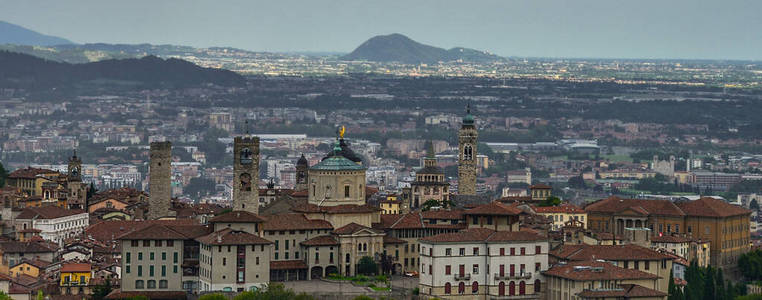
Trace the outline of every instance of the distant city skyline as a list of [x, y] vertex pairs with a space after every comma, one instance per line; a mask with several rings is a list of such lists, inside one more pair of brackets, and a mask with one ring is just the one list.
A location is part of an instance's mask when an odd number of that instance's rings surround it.
[[0, 0], [0, 19], [49, 35], [54, 35], [80, 43], [141, 43], [187, 45], [197, 47], [232, 47], [255, 51], [284, 52], [349, 52], [366, 40], [376, 35], [400, 33], [422, 43], [444, 48], [465, 47], [488, 51], [502, 56], [575, 58], [708, 59], [762, 60], [762, 19], [757, 15], [762, 9], [762, 1], [746, 0], [714, 1], [704, 0], [638, 1], [584, 0], [577, 1], [545, 0], [489, 0], [467, 1], [432, 0], [410, 1], [309, 1], [287, 0], [274, 2], [254, 1], [139, 0], [129, 1], [76, 0], [68, 1], [51, 1]]

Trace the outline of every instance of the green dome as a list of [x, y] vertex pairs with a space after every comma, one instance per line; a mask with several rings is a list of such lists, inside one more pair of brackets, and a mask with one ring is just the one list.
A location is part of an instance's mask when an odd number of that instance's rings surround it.
[[463, 124], [468, 125], [473, 125], [474, 121], [474, 116], [469, 113], [462, 119]]
[[334, 156], [326, 158], [317, 164], [311, 167], [311, 169], [316, 170], [329, 170], [333, 171], [350, 170], [363, 170], [364, 167], [342, 156]]

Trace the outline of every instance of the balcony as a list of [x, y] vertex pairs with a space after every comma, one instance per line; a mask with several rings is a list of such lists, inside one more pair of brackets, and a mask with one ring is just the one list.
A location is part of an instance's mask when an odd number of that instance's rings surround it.
[[510, 274], [503, 274], [495, 273], [494, 275], [494, 279], [496, 280], [500, 280], [521, 279], [529, 279], [532, 277], [532, 273], [526, 272], [519, 272], [521, 273], [516, 273], [512, 275]]
[[456, 274], [454, 275], [454, 279], [457, 281], [463, 281], [470, 280], [471, 278], [471, 274], [469, 273], [467, 274]]
[[87, 281], [85, 280], [81, 281], [65, 281], [60, 285], [63, 286], [85, 286], [87, 285]]

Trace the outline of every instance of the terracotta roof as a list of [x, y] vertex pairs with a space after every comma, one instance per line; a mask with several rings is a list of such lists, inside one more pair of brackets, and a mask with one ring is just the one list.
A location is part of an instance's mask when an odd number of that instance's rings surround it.
[[584, 261], [601, 259], [610, 261], [629, 260], [655, 260], [668, 259], [669, 257], [654, 250], [633, 244], [621, 245], [562, 245], [548, 254], [564, 260], [579, 261]]
[[365, 230], [372, 231], [370, 232], [377, 233], [381, 233], [369, 227], [367, 227], [353, 222], [346, 225], [336, 229], [333, 231], [335, 234], [344, 235], [353, 234], [360, 231]]
[[513, 232], [503, 231], [495, 231], [491, 229], [481, 228], [473, 228], [453, 233], [444, 233], [419, 239], [422, 241], [437, 243], [454, 243], [477, 242], [497, 243], [513, 241], [528, 241], [547, 240], [547, 238], [531, 230], [526, 230]]
[[178, 240], [193, 239], [209, 233], [209, 227], [201, 225], [182, 225], [178, 226], [159, 224], [152, 224], [117, 237], [121, 240], [133, 240], [137, 239], [140, 240], [144, 239], [153, 240], [164, 240], [173, 239]]
[[402, 244], [407, 243], [407, 241], [397, 238], [387, 235], [386, 234], [383, 238], [383, 243], [384, 245], [391, 244]]
[[150, 299], [172, 299], [183, 300], [187, 299], [187, 295], [185, 291], [127, 291], [123, 292], [119, 289], [115, 289], [105, 297], [108, 299], [125, 299], [136, 298], [139, 296], [144, 296]]
[[576, 262], [554, 266], [543, 273], [546, 276], [558, 277], [576, 281], [611, 280], [655, 279], [659, 278], [657, 275], [634, 269], [627, 269], [619, 267], [607, 262], [589, 261]]
[[749, 215], [751, 211], [736, 205], [730, 204], [722, 200], [709, 197], [703, 197], [697, 200], [677, 204], [688, 216], [715, 217], [724, 217], [744, 215]]
[[597, 213], [617, 213], [627, 209], [631, 209], [642, 214], [669, 216], [685, 216], [685, 213], [672, 202], [668, 200], [656, 200], [634, 199], [625, 199], [614, 196], [608, 198], [599, 200], [590, 204], [585, 207], [585, 211]]
[[0, 242], [0, 250], [2, 250], [2, 253], [38, 253], [55, 252], [57, 249], [54, 244], [43, 242], [37, 242], [31, 241], [27, 242], [11, 241], [4, 242]]
[[91, 265], [88, 263], [65, 263], [63, 264], [62, 264], [60, 272], [90, 272], [91, 270]]
[[270, 264], [270, 269], [273, 270], [286, 270], [303, 269], [307, 269], [308, 267], [304, 261], [300, 260], [289, 260], [287, 261], [271, 261]]
[[324, 220], [311, 220], [302, 214], [289, 213], [291, 214], [283, 214], [268, 216], [260, 216], [267, 219], [262, 226], [263, 230], [267, 231], [280, 230], [297, 230], [320, 229], [333, 229], [333, 226], [328, 222]]
[[52, 263], [43, 260], [37, 259], [27, 259], [25, 258], [20, 261], [11, 267], [14, 267], [23, 264], [28, 264], [34, 266], [38, 268], [43, 269], [49, 266]]
[[79, 210], [72, 210], [61, 207], [55, 206], [44, 206], [40, 207], [33, 207], [25, 208], [15, 219], [52, 219], [75, 215], [85, 213], [85, 211]]
[[542, 183], [538, 184], [532, 185], [528, 188], [533, 189], [552, 189], [552, 187], [546, 184], [543, 184]]
[[208, 245], [261, 245], [272, 244], [272, 242], [253, 234], [247, 232], [234, 230], [230, 228], [226, 228], [201, 237], [196, 238], [196, 241]]
[[578, 206], [568, 203], [564, 203], [558, 206], [550, 206], [544, 207], [538, 206], [533, 209], [538, 213], [560, 213], [581, 214], [586, 212]]
[[441, 209], [439, 210], [434, 210], [422, 211], [420, 214], [423, 219], [437, 219], [458, 220], [463, 220], [464, 209]]
[[691, 241], [692, 239], [687, 237], [683, 237], [668, 235], [660, 236], [656, 235], [652, 237], [651, 238], [651, 242], [660, 243], [686, 243]]
[[144, 192], [133, 188], [127, 187], [116, 189], [111, 189], [103, 191], [98, 192], [89, 199], [88, 198], [88, 203], [91, 204], [97, 203], [108, 199], [112, 199], [127, 203], [133, 198], [138, 198], [142, 195], [147, 198], [149, 196]]
[[265, 221], [265, 219], [253, 213], [246, 211], [232, 211], [214, 217], [209, 220], [209, 223], [261, 223]]
[[120, 236], [133, 231], [137, 230], [156, 224], [179, 226], [187, 226], [198, 225], [200, 224], [198, 220], [190, 219], [180, 219], [178, 220], [150, 220], [138, 221], [132, 220], [128, 221], [124, 220], [114, 221], [104, 221], [92, 224], [85, 229], [85, 233], [96, 240], [102, 242], [106, 242], [114, 240]]
[[584, 290], [576, 295], [583, 298], [621, 298], [625, 299], [636, 298], [643, 298], [664, 297], [669, 294], [660, 291], [633, 284], [621, 284], [621, 289], [609, 290]]
[[464, 214], [469, 215], [518, 215], [523, 212], [518, 209], [496, 201], [492, 201], [494, 202], [487, 203], [465, 211]]
[[49, 174], [53, 173], [58, 174], [59, 172], [53, 170], [47, 169], [27, 167], [23, 169], [18, 169], [12, 172], [8, 176], [8, 178], [16, 178], [33, 179], [38, 175], [45, 174]]
[[302, 242], [300, 244], [304, 246], [324, 246], [339, 245], [339, 243], [333, 236], [329, 235], [325, 235], [321, 236], [318, 236]]
[[338, 214], [345, 213], [367, 213], [380, 211], [383, 210], [377, 207], [366, 204], [362, 205], [358, 205], [346, 204], [334, 206], [319, 206], [312, 204], [305, 204], [290, 208], [292, 211], [302, 213], [334, 213]]

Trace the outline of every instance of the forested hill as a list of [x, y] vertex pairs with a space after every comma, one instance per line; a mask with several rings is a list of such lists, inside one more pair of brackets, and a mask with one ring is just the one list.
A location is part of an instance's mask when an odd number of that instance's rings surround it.
[[193, 86], [204, 84], [213, 84], [223, 86], [241, 86], [245, 84], [245, 79], [236, 73], [226, 70], [201, 67], [187, 61], [176, 59], [162, 59], [155, 56], [148, 56], [141, 58], [107, 60], [81, 64], [73, 64], [50, 61], [24, 54], [5, 51], [0, 51], [0, 87], [21, 88], [35, 88], [56, 87], [91, 82], [113, 82], [130, 85], [151, 86], [172, 86], [176, 87]]

